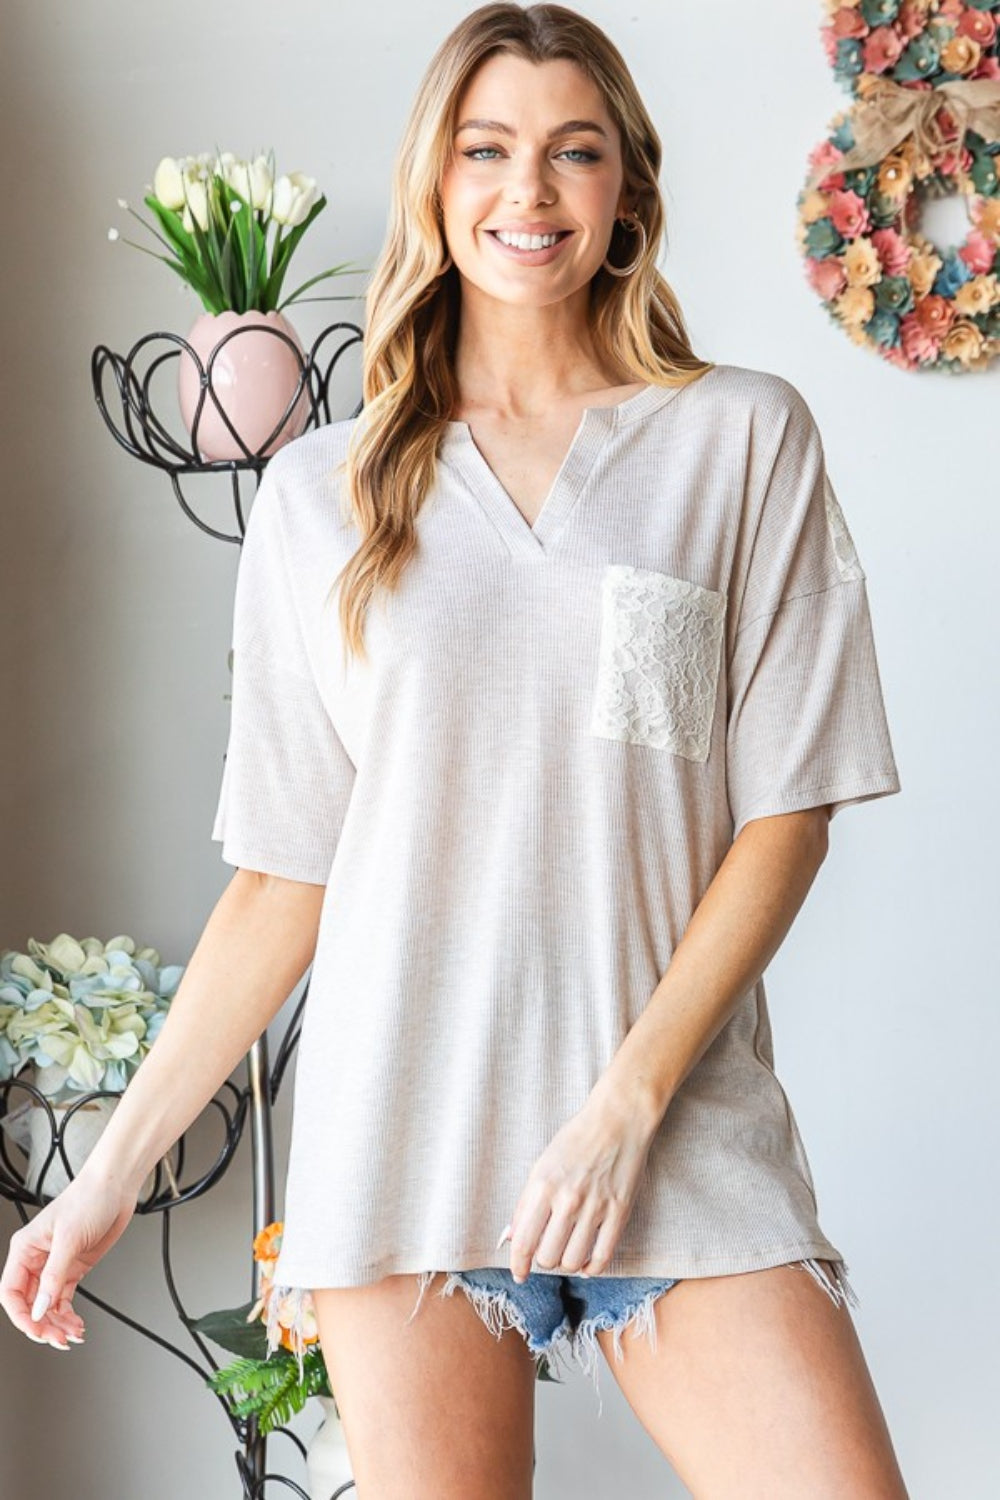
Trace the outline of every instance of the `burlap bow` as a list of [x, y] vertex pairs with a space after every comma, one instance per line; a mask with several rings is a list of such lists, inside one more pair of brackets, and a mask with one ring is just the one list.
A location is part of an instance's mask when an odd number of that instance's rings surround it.
[[967, 130], [972, 129], [991, 142], [1000, 139], [1000, 79], [949, 80], [928, 90], [903, 87], [889, 79], [877, 78], [851, 110], [850, 118], [855, 144], [840, 160], [816, 167], [807, 180], [806, 190], [815, 189], [826, 176], [881, 162], [910, 134], [919, 150], [933, 161], [956, 143], [946, 137], [937, 120], [938, 112], [945, 104], [957, 127], [957, 144], [961, 142]]

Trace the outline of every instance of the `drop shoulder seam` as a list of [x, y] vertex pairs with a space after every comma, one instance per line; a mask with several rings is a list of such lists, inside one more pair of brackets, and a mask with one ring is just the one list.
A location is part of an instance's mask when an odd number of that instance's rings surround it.
[[787, 605], [801, 600], [818, 596], [839, 588], [849, 588], [853, 585], [864, 585], [867, 581], [861, 577], [857, 579], [839, 579], [822, 588], [811, 590], [783, 599], [774, 609], [766, 611], [739, 625], [735, 634], [734, 640], [739, 638], [743, 631], [759, 621], [771, 618]]

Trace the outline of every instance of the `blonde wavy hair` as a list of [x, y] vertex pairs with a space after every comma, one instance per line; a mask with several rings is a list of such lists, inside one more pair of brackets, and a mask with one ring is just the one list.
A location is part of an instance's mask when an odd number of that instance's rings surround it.
[[[556, 4], [489, 3], [468, 14], [439, 45], [420, 84], [395, 162], [387, 235], [366, 295], [362, 385], [363, 419], [356, 422], [340, 472], [345, 475], [344, 503], [362, 539], [330, 590], [340, 588], [339, 613], [345, 660], [350, 650], [365, 660], [364, 617], [377, 589], [394, 590], [417, 544], [415, 518], [435, 478], [438, 443], [459, 397], [453, 367], [461, 288], [443, 233], [439, 186], [451, 155], [458, 100], [477, 68], [492, 55], [506, 52], [535, 63], [558, 59], [573, 60], [597, 84], [621, 136], [624, 188], [646, 231], [645, 252], [633, 274], [618, 278], [599, 268], [591, 282], [591, 332], [599, 357], [611, 367], [625, 367], [637, 380], [672, 386], [700, 378], [713, 364], [693, 355], [677, 298], [655, 265], [666, 219], [658, 183], [662, 146], [622, 55], [597, 25], [572, 10]], [[616, 225], [608, 255], [616, 265], [634, 253], [635, 238]]]

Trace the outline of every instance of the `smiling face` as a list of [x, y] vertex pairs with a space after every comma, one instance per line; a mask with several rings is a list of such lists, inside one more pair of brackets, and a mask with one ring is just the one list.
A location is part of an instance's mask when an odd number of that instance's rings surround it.
[[[502, 52], [489, 57], [470, 79], [459, 101], [451, 157], [440, 184], [444, 234], [459, 276], [487, 295], [510, 304], [537, 306], [559, 301], [587, 285], [606, 256], [616, 215], [625, 213], [620, 136], [596, 84], [572, 61], [559, 59], [538, 64]], [[497, 231], [507, 231], [515, 243], [505, 244]]]

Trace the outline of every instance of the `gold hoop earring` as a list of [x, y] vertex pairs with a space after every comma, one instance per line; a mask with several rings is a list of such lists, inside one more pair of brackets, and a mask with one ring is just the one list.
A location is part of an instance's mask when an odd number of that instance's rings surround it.
[[645, 226], [640, 218], [636, 214], [625, 218], [616, 218], [616, 223], [633, 232], [637, 230], [641, 233], [642, 243], [638, 255], [632, 263], [623, 267], [618, 267], [610, 263], [606, 256], [602, 264], [609, 273], [617, 277], [626, 277], [634, 273], [641, 263], [645, 255], [647, 244], [647, 234]]

